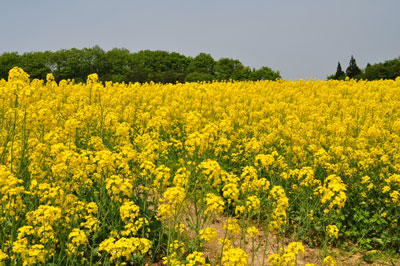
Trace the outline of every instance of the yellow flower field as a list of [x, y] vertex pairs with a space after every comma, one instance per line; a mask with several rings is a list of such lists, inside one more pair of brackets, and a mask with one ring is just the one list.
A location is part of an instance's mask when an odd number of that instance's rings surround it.
[[[62, 80], [57, 84], [50, 73], [46, 81], [29, 79], [29, 75], [19, 68], [12, 68], [7, 81], [0, 82], [0, 265], [150, 265], [157, 262], [166, 265], [294, 265], [304, 254], [304, 244], [321, 247], [322, 256], [317, 265], [337, 265], [329, 251], [331, 247], [345, 248], [355, 246], [364, 250], [400, 250], [400, 79], [375, 81], [275, 81], [166, 84], [139, 84], [99, 83], [96, 74], [89, 75], [86, 83]], [[284, 239], [289, 236], [297, 241], [286, 245]], [[223, 223], [219, 228], [216, 219]], [[263, 257], [255, 258], [261, 252]]]

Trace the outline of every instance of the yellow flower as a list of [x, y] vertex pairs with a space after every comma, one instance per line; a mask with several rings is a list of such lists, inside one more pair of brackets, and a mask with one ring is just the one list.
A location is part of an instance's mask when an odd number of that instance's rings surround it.
[[53, 82], [55, 79], [53, 74], [52, 73], [48, 73], [46, 76], [46, 81], [49, 82]]
[[272, 214], [272, 220], [269, 227], [270, 231], [279, 231], [286, 222], [287, 217], [286, 214], [286, 209], [288, 208], [289, 204], [288, 199], [285, 192], [283, 188], [279, 186], [275, 186], [271, 189], [269, 197], [267, 198], [273, 199], [275, 200], [274, 207], [275, 207]]
[[[157, 214], [164, 229], [172, 230], [172, 247], [167, 247], [169, 265], [204, 264], [204, 253], [185, 254], [185, 244], [175, 238], [189, 236], [191, 232], [183, 227], [184, 218], [190, 215], [194, 189], [199, 189], [206, 194], [199, 207], [209, 216], [226, 211], [243, 220], [243, 225], [250, 226], [249, 216], [259, 215], [260, 223], [270, 222], [269, 230], [281, 233], [287, 228], [296, 231], [297, 222], [291, 223], [304, 204], [315, 207], [303, 211], [313, 226], [324, 223], [328, 240], [338, 239], [338, 213], [345, 210], [351, 220], [355, 205], [346, 203], [362, 198], [359, 203], [364, 209], [373, 205], [381, 217], [392, 224], [376, 234], [398, 235], [398, 219], [395, 215], [400, 203], [400, 157], [398, 153], [400, 130], [400, 108], [396, 108], [400, 99], [400, 80], [358, 81], [349, 79], [342, 81], [286, 81], [226, 82], [173, 84], [100, 82], [98, 74], [88, 75], [86, 83], [61, 79], [48, 73], [45, 81], [30, 78], [20, 67], [14, 67], [9, 72], [8, 80], [0, 79], [0, 223], [3, 230], [0, 257], [0, 264], [40, 265], [50, 261], [60, 265], [57, 259], [64, 250], [75, 255], [76, 263], [84, 265], [91, 237], [98, 239], [96, 232], [113, 230], [100, 245], [100, 252], [110, 264], [136, 264], [138, 256], [145, 256], [150, 242], [147, 235], [155, 222], [140, 216], [139, 202]], [[235, 259], [236, 236], [256, 237], [259, 233], [256, 227], [241, 228], [236, 220], [227, 220], [224, 227], [228, 235], [218, 241], [223, 244], [224, 263], [241, 265], [246, 262]], [[293, 243], [268, 258], [271, 265], [293, 265], [303, 252], [301, 245]], [[216, 230], [204, 228], [197, 237], [202, 245], [217, 238]], [[348, 232], [356, 230], [354, 221], [349, 221]], [[11, 232], [10, 223], [18, 226], [16, 234]], [[325, 265], [334, 265], [333, 259], [325, 258]], [[105, 219], [118, 216], [120, 221]]]
[[212, 181], [214, 183], [212, 183], [214, 187], [219, 187], [217, 186], [221, 183], [221, 179], [220, 177], [221, 173], [221, 169], [219, 164], [218, 163], [218, 162], [211, 160], [207, 160], [199, 164], [199, 168], [202, 169], [202, 173], [205, 174], [210, 182]]
[[287, 252], [289, 252], [293, 253], [297, 256], [300, 253], [303, 257], [305, 253], [305, 252], [303, 244], [300, 242], [293, 242], [288, 245]]
[[224, 231], [226, 232], [227, 236], [228, 237], [232, 239], [236, 239], [240, 233], [241, 232], [241, 228], [239, 224], [238, 223], [237, 219], [233, 218], [228, 218], [223, 226]]
[[239, 248], [230, 248], [225, 250], [224, 249], [223, 255], [221, 261], [221, 265], [224, 266], [247, 266], [248, 264], [248, 256], [245, 251]]
[[124, 198], [128, 198], [132, 195], [133, 189], [132, 181], [128, 178], [121, 178], [120, 176], [116, 175], [111, 175], [110, 177], [106, 179], [106, 186], [107, 192], [110, 196], [111, 199], [115, 201], [122, 202]]
[[200, 230], [200, 240], [205, 241], [207, 243], [209, 243], [215, 240], [217, 236], [217, 231], [214, 229], [216, 228], [208, 227], [207, 228]]
[[304, 247], [302, 243], [300, 242], [291, 242], [286, 249], [281, 249], [280, 248], [279, 253], [269, 255], [267, 262], [268, 261], [269, 265], [274, 266], [281, 266], [283, 265], [288, 266], [297, 265], [298, 254], [300, 253], [303, 257], [304, 255]]
[[62, 213], [61, 209], [58, 207], [51, 206], [45, 205], [40, 205], [37, 210], [32, 211], [27, 213], [27, 220], [33, 224], [33, 225], [48, 224], [53, 225], [62, 217], [61, 213]]
[[257, 209], [258, 211], [260, 207], [260, 199], [256, 196], [249, 196], [246, 202], [249, 213], [254, 212], [252, 213], [256, 213]]
[[[155, 169], [155, 177], [153, 181], [153, 186], [158, 189], [160, 189], [169, 185], [170, 183], [169, 178], [170, 180], [170, 168], [167, 167], [163, 165], [161, 165]], [[185, 183], [183, 182], [179, 182], [179, 184]]]
[[190, 254], [186, 257], [186, 262], [187, 260], [186, 266], [210, 266], [210, 264], [206, 263], [205, 257], [204, 256], [202, 252], [198, 252], [196, 251]]
[[162, 220], [166, 220], [170, 219], [176, 215], [179, 215], [179, 211], [183, 206], [186, 194], [185, 190], [183, 187], [177, 186], [178, 187], [173, 187], [167, 188], [167, 190], [163, 193], [163, 197], [161, 200], [162, 204], [159, 205], [157, 210], [158, 214], [158, 217], [162, 219]]
[[4, 262], [1, 262], [8, 258], [8, 255], [5, 253], [0, 249], [0, 266], [3, 266], [4, 264]]
[[178, 186], [176, 187], [171, 187], [166, 190], [163, 194], [164, 202], [166, 202], [175, 206], [179, 205], [184, 201], [186, 193], [184, 188]]
[[255, 238], [256, 237], [261, 233], [259, 231], [255, 226], [251, 226], [247, 228], [247, 237]]
[[390, 196], [392, 200], [392, 202], [396, 204], [396, 203], [400, 203], [400, 192], [398, 191], [394, 191], [390, 193]]
[[239, 215], [245, 212], [246, 208], [245, 206], [236, 205], [235, 210], [235, 215]]
[[8, 81], [11, 82], [20, 82], [27, 83], [30, 81], [29, 78], [29, 74], [26, 73], [22, 68], [18, 67], [13, 67], [13, 68], [9, 70]]
[[100, 224], [100, 220], [99, 222], [98, 218], [91, 216], [85, 216], [86, 221], [81, 223], [80, 226], [87, 229], [89, 233], [98, 231]]
[[343, 182], [341, 178], [335, 175], [329, 175], [324, 181], [324, 186], [320, 186], [314, 191], [318, 194], [322, 196], [320, 200], [322, 204], [329, 203], [327, 208], [325, 209], [325, 213], [329, 212], [335, 205], [338, 209], [338, 211], [343, 208], [347, 199], [346, 190], [346, 186]]
[[361, 183], [363, 184], [370, 183], [370, 177], [368, 176], [364, 176], [363, 178], [362, 176], [362, 180]]
[[267, 260], [269, 264], [269, 265], [274, 266], [281, 266], [282, 264], [282, 259], [280, 255], [278, 254], [273, 254], [269, 255], [269, 256]]
[[229, 183], [224, 186], [223, 189], [222, 188], [224, 199], [225, 197], [228, 201], [228, 203], [231, 203], [233, 199], [234, 201], [238, 200], [239, 196], [239, 192], [238, 185], [235, 183]]
[[328, 256], [324, 258], [323, 261], [323, 266], [337, 266], [337, 264], [336, 260], [331, 257], [332, 256]]
[[390, 191], [391, 187], [390, 189], [390, 186], [384, 186], [382, 190], [383, 193], [388, 193], [386, 192]]
[[326, 232], [327, 232], [329, 237], [332, 238], [336, 238], [337, 240], [338, 236], [339, 230], [336, 225], [329, 225], [327, 226], [326, 227]]
[[131, 256], [138, 256], [146, 254], [150, 248], [151, 242], [150, 240], [143, 238], [127, 238], [123, 237], [117, 241], [115, 238], [109, 238], [100, 243], [99, 247], [98, 252], [105, 251], [111, 256], [109, 261], [113, 261], [120, 258], [124, 258], [129, 261]]
[[190, 174], [190, 173], [186, 168], [182, 167], [177, 170], [173, 179], [173, 184], [178, 187], [185, 187], [188, 182]]
[[96, 73], [95, 73], [88, 75], [87, 80], [87, 82], [88, 84], [95, 83], [98, 81], [98, 74]]
[[28, 241], [25, 237], [21, 239], [16, 240], [18, 241], [13, 242], [13, 246], [12, 251], [15, 253], [19, 254], [23, 262], [23, 265], [32, 265], [38, 263], [42, 263], [42, 265], [45, 261], [45, 257], [48, 253], [48, 252], [42, 244], [36, 244], [30, 245], [29, 246]]
[[81, 230], [76, 228], [75, 227], [69, 235], [68, 238], [69, 239], [71, 243], [68, 243], [67, 247], [67, 252], [71, 255], [77, 255], [79, 254], [83, 256], [83, 252], [78, 252], [78, 249], [83, 246], [84, 247], [88, 245], [88, 240], [86, 234]]
[[203, 213], [207, 214], [214, 211], [217, 213], [223, 213], [224, 209], [224, 203], [223, 198], [212, 193], [207, 193], [205, 201], [206, 201], [207, 208], [206, 209]]
[[138, 206], [134, 203], [130, 201], [126, 201], [128, 202], [124, 202], [122, 206], [120, 208], [120, 215], [122, 220], [127, 223], [132, 222], [138, 217], [140, 210]]

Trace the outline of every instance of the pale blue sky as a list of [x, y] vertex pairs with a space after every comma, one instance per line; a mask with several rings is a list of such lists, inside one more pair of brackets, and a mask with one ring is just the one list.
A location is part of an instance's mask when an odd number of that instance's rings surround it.
[[217, 60], [222, 57], [239, 59], [243, 64], [252, 67], [268, 66], [275, 70], [279, 70], [284, 79], [315, 78], [324, 79], [335, 71], [339, 60], [345, 70], [352, 54], [360, 67], [364, 68], [367, 62], [374, 63], [400, 57], [400, 0], [394, 0], [277, 0], [271, 1], [201, 0], [138, 1], [116, 0], [112, 1], [96, 0], [71, 0], [67, 1], [47, 0], [0, 0], [0, 53], [13, 51], [24, 52], [90, 47], [98, 45], [107, 51], [115, 47], [128, 49], [132, 52], [147, 49], [173, 51], [189, 56], [195, 56], [201, 52], [209, 53]]

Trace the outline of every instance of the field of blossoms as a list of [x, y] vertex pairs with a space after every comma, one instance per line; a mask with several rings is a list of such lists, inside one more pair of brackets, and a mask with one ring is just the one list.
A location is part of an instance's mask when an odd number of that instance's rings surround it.
[[[398, 252], [400, 245], [400, 79], [383, 81], [275, 81], [166, 84], [139, 84], [99, 83], [96, 74], [89, 75], [86, 83], [62, 80], [57, 84], [50, 73], [45, 80], [30, 80], [29, 75], [19, 68], [12, 68], [8, 80], [0, 82], [0, 265], [158, 265], [179, 266], [222, 265], [226, 266], [265, 265], [318, 265], [331, 266], [340, 264], [332, 252], [333, 248], [362, 250], [365, 261], [373, 261], [376, 253], [387, 250]], [[306, 247], [318, 247], [318, 257], [308, 260]]]

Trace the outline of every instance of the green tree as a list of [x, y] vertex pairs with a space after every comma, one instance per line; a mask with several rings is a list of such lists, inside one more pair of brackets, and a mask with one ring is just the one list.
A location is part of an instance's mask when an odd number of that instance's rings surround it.
[[130, 56], [131, 54], [129, 50], [127, 49], [114, 48], [114, 49], [107, 51], [104, 56], [105, 60], [105, 71], [101, 77], [100, 75], [100, 79], [106, 81], [106, 80], [116, 82], [122, 82], [124, 81], [127, 82], [134, 78], [131, 77], [132, 73], [130, 65]]
[[212, 56], [210, 54], [200, 53], [200, 54], [193, 58], [193, 59], [190, 63], [187, 70], [189, 74], [195, 72], [199, 73], [205, 73], [209, 74], [214, 75], [215, 71], [215, 67], [216, 63]]
[[94, 73], [96, 73], [100, 76], [102, 76], [108, 71], [105, 58], [105, 51], [102, 49], [97, 45], [91, 48], [84, 48], [82, 49], [82, 53], [83, 57], [81, 58], [82, 70], [82, 74], [86, 80], [87, 75]]
[[367, 66], [365, 69], [364, 78], [369, 80], [388, 79], [395, 79], [400, 76], [400, 57], [390, 60], [388, 60], [383, 63], [379, 63], [371, 65], [372, 64], [367, 64]]
[[141, 78], [143, 80], [130, 80], [132, 81], [147, 82], [151, 81], [165, 83], [183, 82], [186, 74], [186, 70], [191, 60], [184, 56], [177, 53], [169, 53], [165, 51], [156, 51], [144, 50], [131, 55], [131, 60], [130, 64], [131, 68], [131, 77]]
[[152, 82], [171, 83], [189, 81], [236, 80], [244, 80], [273, 79], [280, 78], [279, 72], [275, 72], [266, 66], [255, 71], [245, 66], [238, 60], [227, 58], [222, 58], [216, 62], [210, 54], [201, 53], [194, 58], [189, 57], [173, 52], [145, 50], [133, 53], [126, 49], [115, 48], [106, 52], [97, 45], [91, 48], [75, 49], [77, 48], [59, 50], [55, 52], [32, 52], [21, 55], [17, 53], [3, 53], [0, 57], [0, 78], [7, 78], [9, 70], [15, 66], [20, 66], [34, 78], [45, 79], [47, 73], [53, 73], [57, 82], [63, 79], [73, 79], [77, 82], [84, 82], [89, 74], [98, 73], [100, 81], [129, 82]]
[[7, 79], [9, 70], [15, 66], [20, 66], [21, 64], [21, 57], [17, 52], [13, 52], [7, 53], [8, 52], [4, 53], [0, 56], [0, 79]]
[[56, 81], [60, 81], [62, 79], [74, 79], [78, 82], [82, 82], [85, 80], [83, 76], [82, 69], [81, 59], [83, 55], [81, 50], [74, 48], [69, 50], [65, 49], [59, 50], [53, 53], [52, 60], [55, 68], [53, 72], [55, 77]]
[[346, 75], [350, 78], [359, 78], [360, 74], [362, 74], [362, 72], [360, 68], [357, 65], [356, 61], [352, 55], [351, 57], [348, 68], [346, 70]]
[[186, 82], [190, 82], [207, 81], [211, 81], [215, 80], [215, 76], [211, 74], [202, 72], [193, 72], [186, 75], [185, 80]]
[[217, 81], [218, 80], [227, 80], [231, 79], [236, 80], [240, 80], [244, 79], [243, 74], [244, 65], [238, 60], [236, 60], [228, 58], [222, 58], [216, 62], [215, 73]]
[[24, 53], [21, 58], [21, 63], [19, 66], [23, 68], [26, 72], [30, 74], [31, 79], [45, 79], [47, 74], [51, 72], [51, 70], [50, 65], [51, 67], [50, 60], [51, 52], [31, 52], [29, 53]]
[[255, 70], [254, 68], [250, 75], [249, 79], [252, 80], [256, 81], [259, 80], [276, 80], [281, 78], [279, 71], [274, 71], [270, 68], [265, 66], [259, 69]]
[[334, 76], [334, 79], [341, 80], [345, 79], [346, 75], [346, 74], [342, 69], [340, 62], [339, 63], [338, 61], [337, 70]]

